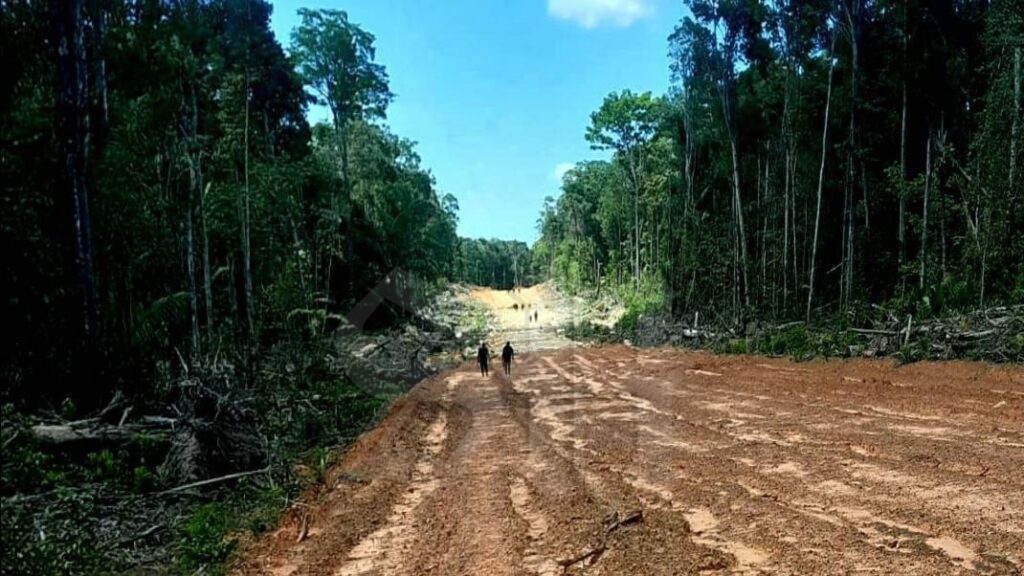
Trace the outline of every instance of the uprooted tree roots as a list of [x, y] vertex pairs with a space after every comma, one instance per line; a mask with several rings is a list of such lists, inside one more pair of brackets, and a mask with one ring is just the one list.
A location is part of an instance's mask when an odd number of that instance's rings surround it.
[[214, 366], [197, 371], [178, 382], [180, 396], [173, 406], [177, 416], [168, 454], [160, 469], [161, 475], [168, 484], [183, 484], [242, 471], [262, 468], [267, 462], [267, 443], [260, 431], [258, 415], [253, 407], [250, 391], [234, 384], [231, 369]]

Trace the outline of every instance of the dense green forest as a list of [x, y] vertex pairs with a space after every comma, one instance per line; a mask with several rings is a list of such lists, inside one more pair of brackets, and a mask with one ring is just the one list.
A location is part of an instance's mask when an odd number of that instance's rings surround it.
[[724, 324], [856, 316], [873, 305], [926, 317], [1024, 300], [1024, 164], [1022, 157], [1024, 49], [1024, 10], [1019, 0], [686, 0], [689, 11], [668, 40], [672, 89], [666, 95], [611, 93], [593, 114], [585, 138], [596, 149], [611, 151], [611, 160], [582, 162], [565, 175], [560, 198], [546, 201], [533, 258], [571, 290], [606, 284], [632, 296], [642, 307], [666, 309], [677, 316], [697, 311]]
[[464, 283], [503, 289], [509, 289], [515, 286], [528, 286], [544, 279], [535, 269], [530, 248], [525, 242], [517, 241], [474, 239], [462, 238], [459, 243], [456, 280]]
[[[454, 276], [457, 201], [437, 191], [410, 141], [390, 132], [383, 122], [391, 97], [386, 70], [374, 60], [374, 37], [336, 11], [303, 11], [287, 54], [269, 28], [270, 4], [260, 0], [15, 2], [2, 2], [3, 81], [0, 129], [2, 200], [4, 343], [1, 347], [5, 400], [70, 398], [97, 404], [114, 388], [142, 394], [152, 381], [155, 361], [180, 355], [190, 363], [221, 349], [235, 349], [250, 358], [302, 318], [311, 322], [347, 310], [395, 267], [428, 283]], [[328, 107], [331, 121], [310, 127], [304, 115], [313, 102]]]

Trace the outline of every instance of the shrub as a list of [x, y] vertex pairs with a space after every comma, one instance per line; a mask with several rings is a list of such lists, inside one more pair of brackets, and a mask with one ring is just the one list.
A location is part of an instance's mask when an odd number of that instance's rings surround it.
[[223, 564], [227, 559], [234, 547], [234, 542], [227, 537], [231, 524], [232, 515], [227, 503], [215, 502], [200, 506], [178, 529], [176, 557], [178, 568], [187, 575], [204, 569], [206, 573], [219, 574], [223, 572]]
[[101, 574], [110, 571], [102, 568], [103, 562], [95, 533], [91, 529], [92, 524], [83, 520], [96, 514], [95, 505], [85, 493], [62, 490], [57, 495], [56, 499], [40, 508], [34, 509], [15, 504], [5, 504], [0, 519], [0, 531], [2, 538], [0, 549], [0, 565], [4, 574], [42, 576], [72, 576]]
[[150, 469], [145, 466], [138, 466], [134, 468], [132, 475], [132, 488], [135, 492], [142, 493], [152, 491], [157, 485], [157, 475]]

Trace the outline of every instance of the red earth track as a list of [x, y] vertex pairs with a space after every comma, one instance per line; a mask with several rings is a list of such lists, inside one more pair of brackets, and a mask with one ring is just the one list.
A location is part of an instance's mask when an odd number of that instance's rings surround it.
[[[784, 360], [614, 346], [528, 353], [516, 363], [511, 380], [495, 374], [485, 380], [470, 366], [429, 379], [400, 399], [377, 428], [358, 440], [332, 474], [325, 496], [290, 513], [275, 532], [247, 545], [233, 566], [234, 574], [311, 575], [401, 574], [519, 575], [524, 574], [1022, 574], [1024, 558], [1024, 369], [965, 362], [915, 364], [896, 368], [891, 361], [866, 360], [795, 363]], [[641, 519], [618, 527], [614, 521], [639, 510]]]

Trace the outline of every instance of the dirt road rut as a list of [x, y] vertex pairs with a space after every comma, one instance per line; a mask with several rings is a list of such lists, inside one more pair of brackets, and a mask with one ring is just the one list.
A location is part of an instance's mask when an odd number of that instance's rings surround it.
[[[601, 574], [1021, 574], [1024, 563], [1024, 377], [1020, 368], [965, 363], [923, 364], [894, 368], [891, 362], [872, 361], [793, 363], [781, 360], [634, 349], [622, 346], [532, 353], [518, 361], [511, 379], [496, 375], [485, 379], [468, 367], [424, 382], [398, 401], [380, 427], [361, 438], [334, 472], [330, 491], [318, 506], [297, 510], [273, 533], [248, 548], [234, 568], [237, 574], [299, 575], [418, 574], [512, 575]], [[309, 535], [297, 542], [302, 523]]]

